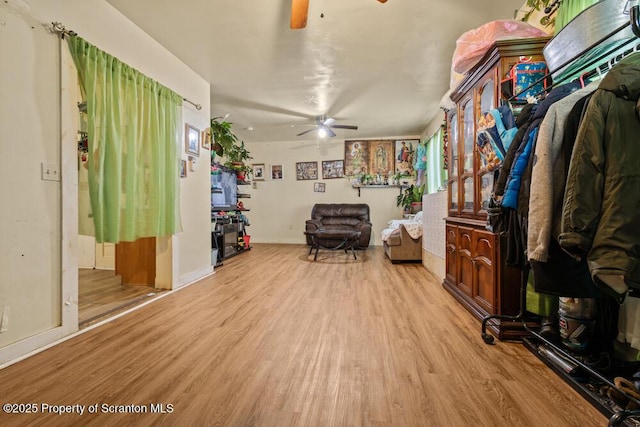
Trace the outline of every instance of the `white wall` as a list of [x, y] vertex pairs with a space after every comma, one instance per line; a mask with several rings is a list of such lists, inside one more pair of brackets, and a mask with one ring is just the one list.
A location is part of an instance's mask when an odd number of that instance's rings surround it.
[[431, 137], [435, 133], [437, 132], [440, 127], [444, 122], [444, 112], [440, 109], [430, 120], [426, 127], [424, 132], [422, 135], [422, 139]]
[[[318, 143], [294, 141], [263, 143], [248, 143], [247, 147], [253, 158], [252, 163], [265, 163], [267, 172], [266, 181], [256, 181], [256, 190], [246, 186], [241, 186], [239, 191], [251, 193], [251, 199], [242, 200], [246, 207], [252, 210], [246, 214], [251, 224], [248, 231], [254, 243], [305, 243], [304, 229], [306, 220], [310, 218], [311, 210], [315, 203], [364, 203], [369, 204], [373, 226], [371, 245], [381, 245], [380, 234], [390, 220], [402, 218], [402, 209], [396, 206], [396, 198], [400, 191], [398, 187], [362, 189], [360, 198], [347, 179], [322, 179], [321, 168], [322, 161], [344, 159], [344, 140], [334, 139], [323, 140]], [[295, 164], [302, 161], [317, 161], [320, 171], [318, 180], [296, 181]], [[270, 168], [271, 164], [282, 164], [284, 180], [270, 180]], [[325, 193], [313, 192], [315, 182], [322, 182], [326, 184]], [[376, 139], [415, 139], [417, 136], [381, 137]]]
[[437, 277], [443, 279], [446, 273], [445, 262], [445, 253], [446, 241], [445, 222], [444, 218], [448, 215], [448, 199], [446, 191], [441, 191], [423, 196], [423, 248], [423, 265]]
[[60, 168], [58, 88], [58, 51], [56, 38], [49, 35], [40, 27], [32, 28], [32, 22], [19, 17], [4, 6], [0, 11], [0, 106], [0, 156], [3, 164], [0, 170], [0, 263], [0, 320], [5, 315], [0, 330], [0, 347], [61, 325], [61, 184], [59, 176], [56, 181], [41, 181], [41, 162]]
[[[72, 66], [67, 50], [62, 52], [62, 89], [59, 85], [58, 39], [45, 29], [46, 24], [56, 20], [98, 47], [203, 107], [199, 112], [187, 103], [183, 108], [183, 119], [201, 130], [208, 125], [210, 115], [208, 83], [103, 0], [29, 0], [27, 7], [19, 10], [13, 4], [27, 4], [18, 2], [0, 3], [0, 75], [0, 155], [5, 165], [0, 170], [0, 197], [3, 207], [0, 211], [0, 310], [7, 305], [11, 307], [7, 331], [0, 333], [0, 364], [43, 346], [77, 329], [77, 159], [75, 153], [77, 126]], [[158, 251], [162, 264], [160, 281], [164, 286], [176, 287], [211, 273], [210, 252], [209, 180], [208, 151], [202, 150], [197, 170], [181, 181], [182, 232], [172, 238], [158, 240]], [[64, 181], [41, 181], [40, 163], [47, 163], [59, 168]]]

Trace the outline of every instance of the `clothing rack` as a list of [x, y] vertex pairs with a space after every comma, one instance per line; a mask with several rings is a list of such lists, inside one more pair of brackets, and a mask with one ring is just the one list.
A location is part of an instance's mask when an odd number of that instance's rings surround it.
[[[547, 74], [512, 96], [507, 101], [512, 101], [522, 94], [551, 77], [555, 73], [565, 68], [588, 52], [627, 28], [631, 27], [633, 33], [636, 37], [640, 37], [640, 6], [636, 5], [630, 8], [630, 19], [626, 22], [610, 32], [560, 65], [554, 71]], [[582, 68], [587, 69], [619, 49], [633, 42], [635, 39], [630, 39], [619, 45], [615, 46], [609, 50], [585, 64]], [[563, 82], [561, 81], [553, 84], [544, 91], [552, 88]]]
[[[65, 36], [79, 36], [76, 32], [67, 29], [61, 22], [56, 21], [51, 23], [50, 30], [61, 38], [64, 39]], [[184, 101], [194, 106], [198, 110], [202, 110], [202, 105], [194, 102], [186, 98], [187, 97], [182, 97], [183, 101]]]
[[[526, 298], [529, 268], [525, 261], [525, 265], [521, 270], [520, 297], [520, 308], [517, 315], [491, 315], [483, 318], [481, 326], [481, 336], [486, 344], [493, 344], [495, 337], [487, 332], [487, 325], [489, 321], [494, 320], [517, 322], [521, 322], [524, 331], [541, 343], [566, 362], [574, 365], [589, 376], [618, 391], [638, 408], [640, 408], [640, 401], [627, 393], [607, 378], [594, 369], [579, 360], [552, 341], [529, 327], [526, 317]], [[636, 38], [640, 38], [640, 6], [636, 5], [631, 7], [629, 21], [612, 32], [558, 67], [556, 71], [566, 67], [586, 53], [630, 25]], [[623, 409], [614, 413], [609, 419], [608, 426], [615, 426], [619, 425], [629, 418], [640, 417], [640, 409]], [[627, 44], [638, 39], [632, 39], [618, 46], [584, 65], [581, 69], [585, 70]], [[550, 77], [552, 73], [549, 73], [509, 99], [509, 101]], [[554, 365], [550, 359], [545, 358], [550, 366]], [[556, 364], [564, 361], [556, 360]]]

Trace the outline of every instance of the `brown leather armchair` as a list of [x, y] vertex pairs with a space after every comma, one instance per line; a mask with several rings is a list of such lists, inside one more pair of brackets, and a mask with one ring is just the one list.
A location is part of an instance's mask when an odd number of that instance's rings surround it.
[[[316, 204], [312, 207], [311, 218], [305, 222], [305, 232], [310, 233], [320, 229], [343, 230], [355, 230], [361, 233], [357, 249], [366, 249], [369, 245], [372, 227], [370, 220], [370, 211], [368, 204]], [[307, 234], [307, 244], [312, 245], [310, 236]]]

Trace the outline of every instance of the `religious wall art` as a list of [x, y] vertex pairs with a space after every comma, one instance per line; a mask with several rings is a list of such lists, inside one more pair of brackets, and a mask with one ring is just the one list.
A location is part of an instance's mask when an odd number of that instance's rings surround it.
[[355, 176], [369, 173], [368, 172], [369, 156], [369, 148], [368, 141], [352, 140], [345, 140], [345, 150], [344, 173], [347, 176]]
[[368, 140], [370, 154], [369, 165], [369, 174], [376, 176], [386, 176], [393, 175], [394, 171], [394, 142], [391, 140]]
[[395, 140], [345, 140], [345, 163], [344, 174], [347, 176], [361, 176], [365, 175], [387, 177], [394, 174], [395, 166], [396, 149]]
[[414, 172], [413, 166], [415, 151], [419, 143], [419, 139], [410, 139], [406, 140], [395, 140], [395, 174], [401, 176], [412, 176]]

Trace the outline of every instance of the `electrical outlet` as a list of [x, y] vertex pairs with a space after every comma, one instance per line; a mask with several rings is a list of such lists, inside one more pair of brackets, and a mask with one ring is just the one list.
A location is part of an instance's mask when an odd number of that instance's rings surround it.
[[7, 305], [5, 305], [2, 312], [2, 317], [0, 317], [0, 333], [6, 332], [8, 329], [9, 315], [10, 307]]
[[42, 174], [41, 179], [43, 180], [56, 181], [60, 181], [60, 173], [59, 169], [57, 165], [53, 163], [46, 163], [42, 162], [41, 165], [41, 172]]

